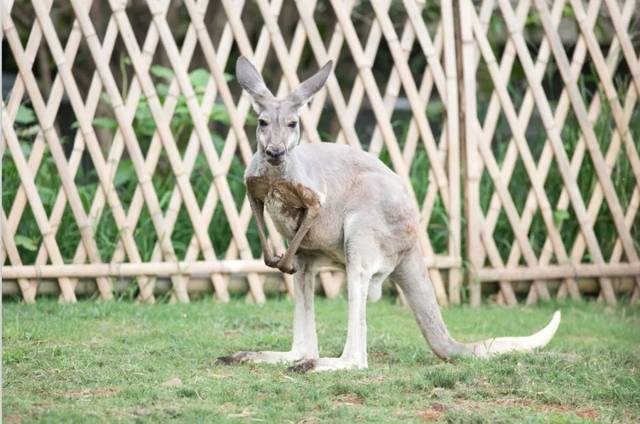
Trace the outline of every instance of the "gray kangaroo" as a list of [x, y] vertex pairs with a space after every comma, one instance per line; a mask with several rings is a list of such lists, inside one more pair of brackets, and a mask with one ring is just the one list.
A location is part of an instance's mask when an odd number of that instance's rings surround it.
[[[436, 355], [445, 360], [459, 355], [472, 354], [479, 356], [515, 351], [526, 351], [545, 346], [555, 334], [560, 322], [560, 312], [556, 312], [548, 325], [533, 336], [496, 338], [469, 344], [459, 343], [451, 337], [441, 315], [432, 286], [427, 276], [422, 252], [418, 242], [419, 218], [416, 205], [400, 178], [373, 155], [345, 145], [326, 143], [298, 145], [300, 136], [299, 116], [302, 109], [324, 85], [331, 72], [332, 62], [328, 63], [283, 99], [276, 99], [266, 86], [260, 74], [246, 58], [240, 56], [236, 65], [236, 78], [249, 97], [258, 116], [257, 151], [245, 173], [249, 202], [256, 219], [265, 263], [269, 266], [294, 275], [293, 345], [288, 352], [240, 352], [219, 359], [219, 363], [258, 362], [293, 362], [290, 370], [301, 372], [367, 368], [366, 300], [379, 300], [383, 281], [388, 277], [401, 288], [423, 334]], [[314, 281], [319, 269], [340, 268], [346, 271], [348, 295], [348, 321], [347, 338], [342, 355], [337, 358], [320, 358], [316, 333], [314, 307]], [[271, 252], [265, 230], [264, 212], [265, 206], [281, 235], [289, 241], [287, 250], [280, 256]]]

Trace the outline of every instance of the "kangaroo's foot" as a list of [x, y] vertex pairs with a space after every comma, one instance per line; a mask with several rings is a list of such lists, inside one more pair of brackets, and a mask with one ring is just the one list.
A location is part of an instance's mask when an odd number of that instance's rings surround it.
[[311, 372], [316, 372], [331, 371], [351, 369], [362, 369], [367, 368], [367, 364], [361, 364], [354, 360], [339, 358], [320, 358], [316, 359], [304, 359], [299, 361], [295, 364], [287, 369], [287, 371], [292, 372], [304, 373]]
[[258, 351], [254, 352], [248, 351], [241, 351], [229, 356], [218, 357], [216, 363], [225, 365], [229, 365], [248, 362], [255, 363], [280, 363], [293, 362], [302, 360], [306, 357], [303, 353], [295, 351], [280, 352], [270, 351]]

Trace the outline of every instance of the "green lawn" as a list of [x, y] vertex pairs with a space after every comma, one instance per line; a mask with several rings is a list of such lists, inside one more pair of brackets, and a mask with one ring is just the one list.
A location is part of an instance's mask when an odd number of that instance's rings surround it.
[[[385, 299], [369, 306], [369, 370], [307, 375], [285, 373], [285, 366], [258, 365], [220, 366], [214, 362], [218, 356], [245, 349], [288, 350], [291, 334], [291, 301], [275, 299], [260, 307], [236, 300], [226, 305], [208, 299], [187, 305], [137, 305], [125, 302], [103, 303], [83, 301], [75, 305], [60, 306], [54, 301], [41, 301], [35, 306], [13, 303], [3, 305], [3, 413], [5, 422], [165, 421], [172, 419], [183, 422], [415, 422], [436, 420], [454, 422], [525, 422], [640, 421], [640, 307], [609, 308], [594, 304], [562, 304], [563, 320], [557, 335], [546, 350], [533, 354], [513, 354], [485, 360], [463, 359], [450, 364], [439, 361], [428, 349], [409, 311]], [[488, 306], [478, 310], [455, 308], [445, 310], [445, 319], [454, 335], [464, 341], [492, 335], [526, 335], [546, 323], [555, 307], [550, 306], [509, 310]], [[317, 299], [318, 328], [322, 355], [339, 355], [345, 335], [346, 301]]]

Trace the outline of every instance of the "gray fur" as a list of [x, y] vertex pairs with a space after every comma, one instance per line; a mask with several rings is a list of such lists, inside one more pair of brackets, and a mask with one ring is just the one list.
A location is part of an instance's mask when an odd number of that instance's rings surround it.
[[[417, 235], [420, 230], [418, 210], [402, 180], [374, 156], [346, 145], [323, 143], [298, 146], [299, 136], [298, 114], [300, 110], [328, 79], [331, 68], [330, 62], [281, 101], [274, 99], [257, 71], [245, 58], [239, 58], [237, 66], [238, 81], [250, 96], [263, 123], [257, 130], [257, 151], [245, 174], [250, 204], [256, 218], [266, 265], [295, 274], [294, 341], [290, 352], [240, 352], [230, 357], [222, 358], [224, 362], [253, 361], [260, 362], [301, 361], [292, 369], [302, 371], [318, 371], [366, 367], [366, 299], [378, 300], [382, 283], [388, 276], [401, 287], [424, 336], [437, 356], [446, 359], [462, 354], [484, 355], [499, 351], [526, 350], [546, 344], [556, 330], [559, 317], [545, 329], [544, 337], [537, 334], [528, 338], [504, 338], [466, 345], [457, 342], [451, 337], [443, 320], [425, 269], [423, 256]], [[342, 355], [338, 358], [319, 358], [313, 310], [313, 284], [318, 270], [328, 266], [346, 270], [349, 302], [347, 339]], [[282, 256], [273, 254], [267, 240], [263, 215], [265, 206], [278, 230], [290, 243]], [[273, 151], [283, 154], [274, 159]]]

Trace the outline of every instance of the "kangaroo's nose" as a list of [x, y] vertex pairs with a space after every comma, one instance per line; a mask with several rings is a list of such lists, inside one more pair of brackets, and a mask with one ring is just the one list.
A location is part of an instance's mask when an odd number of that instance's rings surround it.
[[283, 156], [285, 152], [284, 148], [276, 147], [269, 146], [266, 150], [266, 153], [269, 158], [274, 159], [279, 159]]

